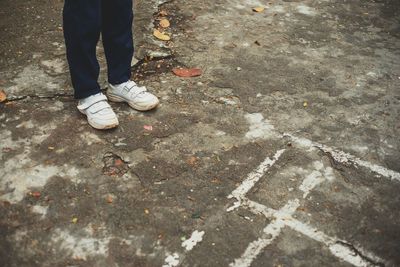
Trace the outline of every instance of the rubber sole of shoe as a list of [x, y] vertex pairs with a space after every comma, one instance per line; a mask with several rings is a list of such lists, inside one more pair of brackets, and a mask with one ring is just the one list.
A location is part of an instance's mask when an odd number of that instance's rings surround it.
[[96, 129], [101, 130], [105, 130], [115, 128], [119, 125], [119, 122], [117, 122], [105, 125], [101, 125], [96, 123], [92, 121], [90, 121], [88, 120], [89, 125]]
[[135, 104], [127, 101], [123, 98], [119, 96], [111, 94], [112, 93], [107, 93], [107, 98], [108, 96], [109, 101], [116, 102], [125, 102], [129, 104], [129, 106], [136, 110], [141, 111], [147, 111], [151, 110], [155, 108], [159, 105], [159, 101], [156, 102], [145, 106]]
[[[119, 123], [118, 119], [115, 121], [105, 125], [103, 124], [99, 124], [95, 122], [90, 120], [87, 118], [88, 124], [92, 127], [99, 130], [105, 130], [115, 128], [119, 125]], [[85, 115], [87, 117], [87, 115], [85, 113], [80, 110], [79, 110], [81, 114]]]

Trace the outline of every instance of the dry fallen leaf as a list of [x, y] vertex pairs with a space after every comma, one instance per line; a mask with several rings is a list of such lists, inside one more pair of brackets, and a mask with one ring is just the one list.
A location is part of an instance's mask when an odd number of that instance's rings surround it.
[[194, 156], [191, 156], [188, 160], [187, 158], [187, 163], [192, 166], [195, 166], [197, 163], [198, 158]]
[[0, 102], [4, 102], [7, 98], [7, 97], [4, 91], [2, 90], [0, 90]]
[[160, 30], [155, 29], [153, 33], [154, 36], [159, 39], [165, 41], [169, 41], [171, 39], [170, 36], [164, 33], [159, 31]]
[[144, 125], [143, 128], [148, 131], [152, 131], [153, 129], [154, 128], [150, 125]]
[[125, 162], [124, 161], [120, 159], [116, 159], [114, 162], [114, 166], [118, 167], [123, 166]]
[[188, 69], [178, 68], [177, 68], [172, 69], [172, 70], [174, 74], [180, 77], [193, 77], [200, 76], [202, 73], [201, 69], [195, 68]]
[[32, 194], [30, 195], [36, 198], [40, 198], [41, 196], [41, 192], [36, 191], [34, 192], [29, 193]]
[[211, 181], [211, 183], [217, 184], [220, 184], [221, 182], [221, 180], [215, 177], [215, 179], [214, 177]]
[[5, 147], [1, 150], [6, 153], [7, 153], [12, 151], [13, 149], [9, 147]]
[[261, 6], [259, 7], [254, 7], [252, 10], [255, 12], [259, 12], [257, 13], [262, 12], [265, 10], [265, 9], [266, 8]]
[[167, 11], [163, 10], [162, 9], [159, 13], [160, 16], [167, 16], [168, 15]]
[[168, 28], [170, 25], [170, 23], [168, 19], [161, 19], [159, 23], [162, 28]]

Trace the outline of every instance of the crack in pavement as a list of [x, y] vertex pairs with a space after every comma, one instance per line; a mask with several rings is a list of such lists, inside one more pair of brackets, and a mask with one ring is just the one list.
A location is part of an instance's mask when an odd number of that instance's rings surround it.
[[[12, 96], [11, 98], [7, 98], [7, 100], [3, 102], [5, 103], [10, 102], [15, 102], [31, 98], [36, 99], [54, 99], [63, 98], [72, 97], [75, 95], [66, 93], [65, 94], [61, 93], [60, 94], [56, 94], [45, 96], [47, 95], [34, 95], [34, 94], [18, 96]], [[76, 99], [67, 99], [69, 100], [64, 99], [64, 101], [68, 102], [69, 101], [73, 101]]]
[[371, 258], [365, 255], [358, 249], [352, 244], [341, 240], [337, 240], [339, 241], [336, 241], [336, 244], [342, 245], [347, 247], [352, 251], [354, 252], [354, 256], [358, 256], [360, 257], [367, 262], [368, 262], [374, 266], [383, 267], [387, 266], [385, 264], [381, 262], [375, 261]]

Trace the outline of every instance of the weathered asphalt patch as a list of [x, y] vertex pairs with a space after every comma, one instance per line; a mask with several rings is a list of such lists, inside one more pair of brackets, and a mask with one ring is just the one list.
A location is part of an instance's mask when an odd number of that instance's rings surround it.
[[[161, 106], [148, 114], [134, 111], [124, 104], [112, 104], [120, 119], [120, 128], [100, 133], [88, 127], [85, 118], [77, 112], [65, 68], [62, 38], [55, 12], [60, 9], [61, 3], [3, 0], [0, 9], [0, 25], [6, 25], [0, 49], [0, 87], [18, 94], [18, 98], [0, 105], [1, 169], [7, 161], [8, 174], [27, 175], [21, 180], [12, 179], [11, 187], [2, 186], [1, 196], [7, 194], [19, 183], [35, 176], [38, 187], [20, 186], [21, 198], [12, 202], [0, 202], [1, 221], [0, 258], [4, 266], [228, 266], [233, 264], [254, 266], [283, 265], [364, 266], [397, 265], [398, 219], [399, 141], [398, 136], [399, 88], [398, 39], [399, 10], [397, 1], [354, 1], [344, 4], [337, 1], [280, 1], [269, 4], [263, 13], [254, 13], [251, 8], [265, 3], [250, 1], [171, 1], [159, 8], [160, 1], [140, 1], [136, 2], [135, 35], [137, 56], [160, 55], [172, 54], [184, 66], [201, 68], [204, 75], [191, 79], [183, 79], [167, 72], [148, 76], [140, 82], [161, 98]], [[172, 26], [172, 41], [167, 45], [151, 36], [155, 23], [153, 13], [166, 9]], [[103, 174], [103, 157], [109, 151], [123, 159], [123, 176]], [[99, 80], [102, 88], [106, 79], [104, 50], [98, 49], [102, 70]], [[55, 168], [61, 173], [48, 177], [42, 168]], [[155, 62], [146, 70], [152, 72], [158, 67]], [[31, 171], [41, 167], [39, 178]]]

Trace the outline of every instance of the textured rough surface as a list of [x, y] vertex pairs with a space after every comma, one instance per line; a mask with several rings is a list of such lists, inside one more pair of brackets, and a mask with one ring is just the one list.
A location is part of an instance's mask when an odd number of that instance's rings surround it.
[[[133, 76], [161, 98], [161, 105], [157, 110], [146, 113], [137, 112], [122, 104], [112, 104], [121, 121], [118, 130], [97, 131], [89, 127], [85, 119], [77, 110], [70, 83], [63, 42], [61, 13], [63, 1], [3, 0], [0, 4], [0, 86], [9, 99], [0, 105], [0, 266], [29, 266], [356, 266], [400, 266], [400, 220], [400, 4], [397, 0], [304, 1], [210, 0], [135, 1], [135, 55]], [[171, 42], [161, 42], [151, 35], [161, 15], [171, 21]], [[179, 78], [170, 71], [174, 67], [199, 68], [204, 72], [199, 77]], [[102, 69], [99, 81], [104, 88], [106, 83], [105, 59], [99, 43], [98, 54]], [[266, 6], [263, 12], [253, 12], [253, 7]]]

